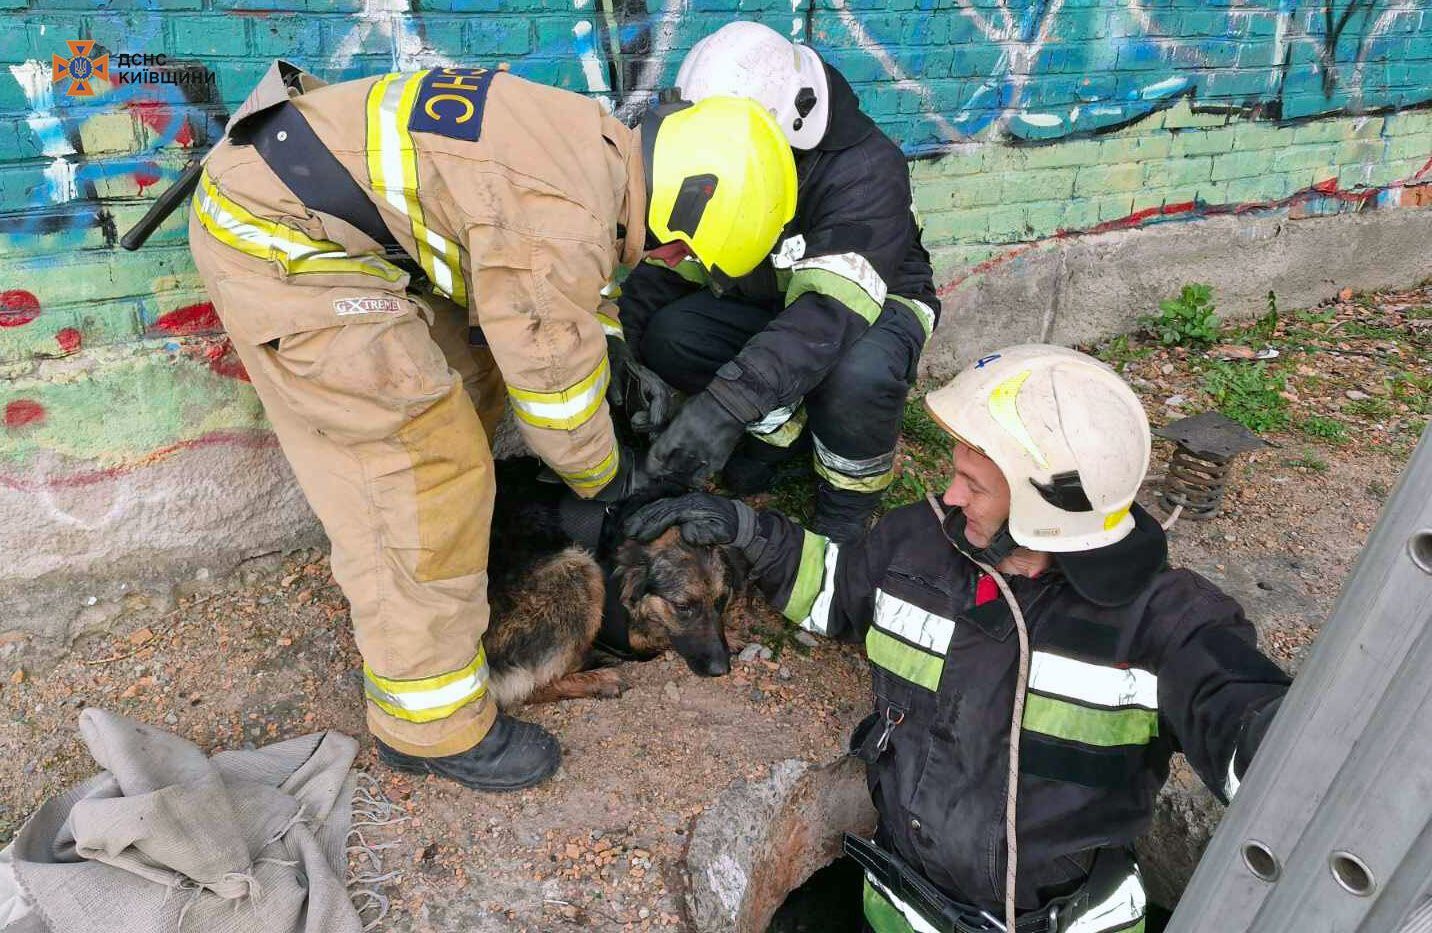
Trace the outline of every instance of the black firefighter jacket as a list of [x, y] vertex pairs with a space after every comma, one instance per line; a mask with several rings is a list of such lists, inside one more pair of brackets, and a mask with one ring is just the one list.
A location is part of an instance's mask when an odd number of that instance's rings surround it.
[[[774, 253], [722, 295], [771, 310], [774, 318], [717, 377], [709, 388], [729, 411], [749, 422], [795, 404], [826, 377], [844, 352], [875, 322], [888, 302], [902, 305], [917, 317], [927, 339], [940, 313], [928, 254], [922, 245], [912, 203], [907, 162], [901, 150], [860, 111], [857, 97], [839, 72], [826, 65], [831, 99], [830, 125], [820, 144], [812, 150], [795, 152], [799, 188], [795, 216], [782, 233]], [[672, 269], [652, 259], [639, 264], [624, 281], [618, 305], [625, 337], [639, 357], [641, 336], [650, 317], [675, 300], [709, 285], [705, 272], [693, 257]]]
[[[1113, 548], [1157, 555], [1148, 565], [1149, 582], [1123, 606], [1095, 605], [1057, 571], [1007, 579], [1025, 614], [1033, 651], [1022, 731], [1018, 809], [1018, 894], [1020, 910], [1034, 910], [1081, 883], [1099, 847], [1128, 847], [1149, 825], [1155, 796], [1167, 777], [1170, 755], [1181, 750], [1206, 784], [1223, 800], [1229, 798], [1291, 680], [1255, 647], [1255, 632], [1238, 603], [1193, 571], [1167, 569], [1165, 536], [1156, 521], [1136, 506], [1137, 530]], [[789, 618], [816, 633], [864, 642], [871, 665], [876, 711], [854, 738], [867, 754], [869, 787], [880, 816], [877, 842], [902, 857], [950, 897], [997, 911], [1004, 895], [1007, 755], [1019, 650], [1012, 615], [990, 579], [949, 544], [929, 504], [921, 502], [890, 512], [861, 541], [840, 547], [774, 513], [761, 513], [758, 532], [767, 542], [752, 570], [760, 587]]]

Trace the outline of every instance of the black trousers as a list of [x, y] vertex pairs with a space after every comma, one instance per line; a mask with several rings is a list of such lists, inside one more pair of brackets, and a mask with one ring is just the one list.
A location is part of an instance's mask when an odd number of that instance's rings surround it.
[[[888, 484], [907, 394], [914, 381], [926, 334], [913, 311], [896, 301], [887, 301], [881, 315], [860, 339], [849, 348], [819, 385], [807, 394], [792, 429], [803, 415], [811, 439], [817, 475], [817, 494], [814, 530], [845, 542], [859, 534]], [[690, 395], [703, 390], [720, 367], [736, 356], [751, 338], [766, 327], [777, 311], [721, 297], [703, 289], [664, 307], [653, 315], [634, 351], [640, 360], [674, 387]], [[740, 452], [767, 460], [793, 448], [788, 430], [779, 433], [779, 445], [745, 442]]]

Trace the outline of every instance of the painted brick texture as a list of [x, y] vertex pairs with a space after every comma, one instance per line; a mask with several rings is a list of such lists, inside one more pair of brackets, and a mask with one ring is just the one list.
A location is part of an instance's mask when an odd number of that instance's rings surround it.
[[[0, 478], [25, 475], [42, 458], [56, 470], [129, 468], [220, 431], [261, 430], [256, 405], [199, 290], [186, 250], [181, 212], [137, 255], [118, 251], [115, 241], [184, 165], [218, 137], [229, 114], [276, 55], [288, 58], [331, 80], [452, 63], [509, 64], [514, 73], [603, 98], [623, 118], [634, 123], [695, 40], [733, 18], [754, 18], [815, 47], [850, 78], [868, 112], [910, 155], [915, 197], [943, 292], [950, 294], [1000, 255], [1043, 241], [1225, 214], [1279, 211], [1299, 219], [1340, 212], [1414, 208], [1432, 202], [1432, 1], [1249, 0], [1239, 3], [1149, 0], [423, 0], [73, 0], [0, 0], [0, 399], [38, 402], [46, 418], [0, 429]], [[95, 80], [93, 97], [73, 97], [54, 79], [53, 56], [70, 57], [70, 40], [92, 40], [109, 58], [111, 81]], [[119, 407], [127, 417], [95, 431]]]

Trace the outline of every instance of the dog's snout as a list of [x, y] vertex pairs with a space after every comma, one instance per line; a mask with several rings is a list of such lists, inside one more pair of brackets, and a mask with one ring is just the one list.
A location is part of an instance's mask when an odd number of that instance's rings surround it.
[[729, 673], [731, 669], [729, 654], [723, 653], [710, 655], [704, 657], [688, 659], [688, 665], [694, 673], [704, 677], [716, 677], [723, 676]]

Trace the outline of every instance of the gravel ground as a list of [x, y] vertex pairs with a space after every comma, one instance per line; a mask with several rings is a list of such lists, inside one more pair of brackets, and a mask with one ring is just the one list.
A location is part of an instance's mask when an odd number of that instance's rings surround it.
[[[684, 930], [682, 857], [691, 820], [733, 780], [763, 776], [772, 763], [788, 758], [830, 760], [870, 702], [860, 650], [824, 642], [812, 648], [772, 638], [780, 618], [754, 600], [738, 603], [732, 615], [733, 648], [757, 639], [786, 644], [777, 659], [738, 661], [724, 680], [698, 679], [674, 656], [621, 668], [628, 689], [620, 699], [572, 701], [525, 711], [561, 738], [566, 758], [558, 775], [540, 788], [508, 795], [478, 795], [434, 779], [412, 779], [377, 768], [361, 719], [359, 666], [346, 607], [322, 553], [305, 552], [257, 560], [233, 580], [194, 582], [171, 612], [127, 619], [118, 633], [82, 641], [55, 666], [31, 670], [0, 658], [6, 720], [0, 724], [0, 842], [7, 841], [34, 806], [94, 770], [74, 731], [78, 711], [93, 704], [164, 726], [210, 750], [257, 745], [322, 729], [336, 729], [363, 739], [358, 766], [372, 773], [402, 814], [399, 823], [363, 828], [366, 843], [384, 845], [381, 890], [392, 901], [381, 930]], [[1273, 657], [1296, 669], [1330, 607], [1426, 417], [1432, 343], [1432, 293], [1425, 289], [1368, 296], [1344, 295], [1323, 309], [1289, 316], [1261, 340], [1282, 350], [1270, 367], [1284, 375], [1289, 426], [1264, 434], [1276, 445], [1241, 459], [1223, 516], [1211, 522], [1180, 521], [1172, 533], [1174, 561], [1202, 571], [1243, 600]], [[1158, 424], [1209, 406], [1201, 375], [1209, 358], [1238, 348], [1198, 352], [1140, 346], [1137, 341], [1098, 348], [1124, 369]], [[1349, 439], [1311, 437], [1302, 427], [1312, 413], [1339, 418]], [[1154, 453], [1155, 473], [1168, 461], [1162, 441]]]

